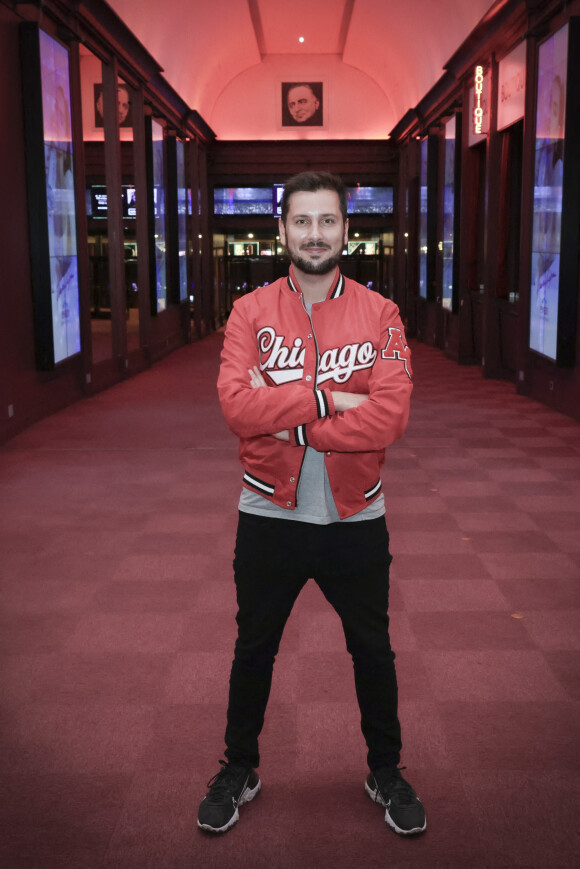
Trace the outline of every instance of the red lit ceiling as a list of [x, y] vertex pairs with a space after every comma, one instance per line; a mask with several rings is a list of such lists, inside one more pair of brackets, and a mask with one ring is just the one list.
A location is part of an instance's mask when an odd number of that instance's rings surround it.
[[[380, 126], [369, 126], [369, 138], [378, 135], [372, 130], [390, 131], [407, 110], [414, 107], [443, 73], [443, 66], [493, 4], [490, 0], [292, 0], [137, 0], [107, 0], [162, 67], [166, 79], [192, 109], [196, 109], [222, 139], [252, 139], [261, 105], [267, 97], [266, 80], [280, 75], [287, 80], [314, 80], [311, 75], [341, 80], [340, 72], [361, 83], [358, 90], [370, 116], [373, 111], [380, 113]], [[331, 124], [326, 134], [330, 138], [344, 136], [340, 124]], [[228, 91], [234, 95], [239, 111], [226, 110]], [[354, 92], [352, 83], [346, 95], [352, 101]], [[281, 137], [273, 128], [271, 138]]]

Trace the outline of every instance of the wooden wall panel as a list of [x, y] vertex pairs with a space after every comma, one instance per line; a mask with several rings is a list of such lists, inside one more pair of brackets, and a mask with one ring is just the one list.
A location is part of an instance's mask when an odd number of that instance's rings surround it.
[[238, 184], [242, 183], [241, 179], [250, 184], [254, 181], [272, 182], [282, 180], [296, 173], [307, 170], [330, 171], [343, 177], [345, 181], [353, 183], [396, 183], [398, 159], [397, 150], [387, 141], [350, 141], [311, 141], [289, 142], [282, 141], [260, 142], [214, 142], [208, 152], [208, 172], [211, 183], [234, 181]]

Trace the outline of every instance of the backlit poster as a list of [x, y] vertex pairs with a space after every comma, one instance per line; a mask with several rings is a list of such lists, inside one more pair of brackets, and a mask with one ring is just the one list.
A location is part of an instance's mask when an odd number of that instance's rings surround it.
[[529, 348], [556, 361], [557, 353], [562, 196], [565, 124], [566, 80], [568, 45], [568, 24], [554, 34], [539, 47], [535, 155], [530, 320]]
[[46, 187], [54, 363], [58, 363], [80, 351], [80, 331], [75, 202], [71, 121], [68, 51], [44, 31], [39, 32]]
[[497, 129], [502, 130], [523, 118], [525, 113], [526, 71], [526, 43], [524, 40], [504, 58], [500, 62], [498, 66], [497, 124]]

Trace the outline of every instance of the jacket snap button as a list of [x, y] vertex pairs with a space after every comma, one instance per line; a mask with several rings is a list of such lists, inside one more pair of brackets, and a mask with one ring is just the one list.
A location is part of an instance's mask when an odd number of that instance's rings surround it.
[[307, 375], [305, 379], [306, 379], [306, 381], [310, 382], [312, 379], [311, 375]]
[[287, 501], [286, 504], [287, 507], [291, 507], [292, 503], [291, 501]]
[[290, 482], [293, 483], [295, 482], [295, 477], [293, 476], [290, 477]]
[[326, 455], [329, 456], [331, 455], [331, 452], [329, 451], [327, 451]]

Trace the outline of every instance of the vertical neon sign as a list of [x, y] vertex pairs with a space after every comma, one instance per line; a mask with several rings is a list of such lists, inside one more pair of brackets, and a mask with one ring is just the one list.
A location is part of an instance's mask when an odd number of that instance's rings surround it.
[[475, 67], [474, 86], [474, 98], [473, 121], [473, 130], [474, 134], [478, 135], [482, 134], [483, 114], [482, 100], [484, 75], [483, 74], [483, 68], [480, 64]]

